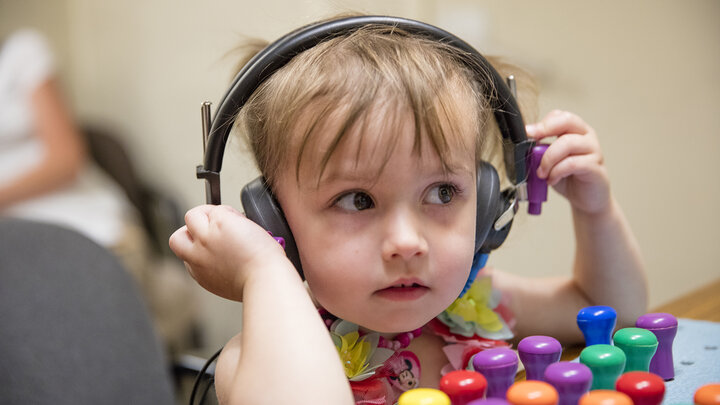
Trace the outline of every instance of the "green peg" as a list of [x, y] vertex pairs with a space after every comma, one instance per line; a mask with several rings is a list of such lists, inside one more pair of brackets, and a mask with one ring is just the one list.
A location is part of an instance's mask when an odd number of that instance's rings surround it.
[[640, 371], [649, 372], [649, 366], [658, 346], [658, 340], [654, 333], [646, 329], [631, 327], [618, 330], [613, 337], [613, 342], [615, 346], [620, 348], [625, 353], [627, 360], [624, 372], [633, 371]]
[[580, 363], [585, 364], [591, 371], [593, 375], [591, 390], [602, 389], [614, 390], [616, 381], [622, 373], [625, 367], [626, 359], [626, 355], [620, 348], [606, 344], [597, 344], [589, 346], [582, 350], [579, 359]]

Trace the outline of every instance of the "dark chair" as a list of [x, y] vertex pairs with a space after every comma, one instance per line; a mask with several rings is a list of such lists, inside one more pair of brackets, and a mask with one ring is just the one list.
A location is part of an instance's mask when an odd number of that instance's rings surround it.
[[114, 255], [80, 234], [57, 226], [18, 220], [0, 219], [0, 404], [170, 404], [174, 402], [170, 371], [159, 341], [154, 332], [148, 312], [132, 278]]
[[95, 124], [84, 124], [82, 130], [86, 138], [90, 155], [93, 159], [123, 190], [140, 215], [143, 226], [148, 236], [154, 253], [175, 258], [167, 243], [169, 236], [177, 229], [184, 225], [184, 210], [175, 198], [171, 197], [168, 192], [160, 190], [156, 185], [152, 185], [137, 173], [134, 163], [117, 133], [108, 126]]

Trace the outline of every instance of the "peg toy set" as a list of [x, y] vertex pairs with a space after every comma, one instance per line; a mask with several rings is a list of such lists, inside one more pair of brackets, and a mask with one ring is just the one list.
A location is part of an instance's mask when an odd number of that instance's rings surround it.
[[[477, 353], [472, 360], [472, 370], [453, 371], [443, 376], [438, 390], [424, 388], [407, 391], [400, 397], [398, 405], [666, 405], [720, 405], [720, 362], [717, 347], [720, 342], [720, 325], [708, 322], [679, 319], [668, 313], [649, 313], [638, 318], [634, 327], [620, 329], [614, 332], [617, 316], [613, 308], [605, 306], [593, 306], [582, 309], [577, 316], [577, 323], [585, 338], [586, 346], [581, 352], [579, 358], [572, 361], [561, 361], [562, 347], [555, 338], [547, 336], [529, 336], [518, 342], [517, 352], [505, 347], [493, 348]], [[525, 370], [527, 380], [515, 382], [520, 362]]]

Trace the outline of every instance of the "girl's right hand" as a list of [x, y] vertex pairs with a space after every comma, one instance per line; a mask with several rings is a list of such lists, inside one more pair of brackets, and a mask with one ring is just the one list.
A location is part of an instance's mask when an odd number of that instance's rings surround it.
[[271, 237], [269, 233], [230, 206], [201, 205], [190, 210], [185, 215], [186, 224], [171, 235], [169, 244], [174, 253], [184, 261], [191, 276], [204, 288], [217, 295], [230, 300], [242, 301], [244, 284], [254, 271], [271, 271], [274, 266], [265, 264], [284, 259], [290, 265], [280, 244]]

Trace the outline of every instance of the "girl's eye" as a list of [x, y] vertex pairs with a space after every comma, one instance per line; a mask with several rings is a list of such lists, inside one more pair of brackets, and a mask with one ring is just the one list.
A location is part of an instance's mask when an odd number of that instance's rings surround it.
[[457, 193], [457, 189], [453, 185], [449, 184], [441, 184], [431, 188], [428, 193], [426, 198], [426, 202], [432, 204], [438, 204], [442, 205], [449, 204]]
[[350, 192], [338, 198], [335, 203], [336, 206], [344, 210], [351, 211], [360, 211], [372, 208], [374, 207], [374, 203], [371, 197], [367, 193], [361, 192]]

